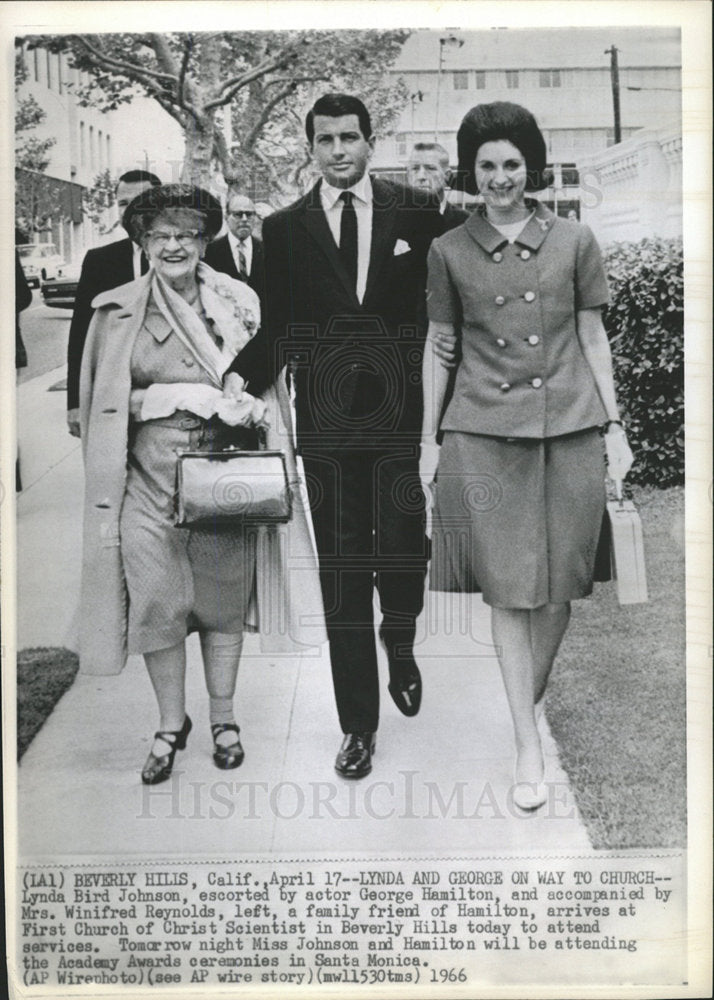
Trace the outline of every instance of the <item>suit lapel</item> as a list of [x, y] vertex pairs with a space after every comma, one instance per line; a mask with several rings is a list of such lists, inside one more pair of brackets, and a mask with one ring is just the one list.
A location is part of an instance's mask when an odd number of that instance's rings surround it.
[[364, 301], [367, 302], [383, 270], [386, 255], [392, 250], [392, 239], [397, 213], [397, 201], [392, 189], [380, 183], [378, 179], [372, 179], [373, 195], [372, 226], [370, 257]]
[[320, 182], [308, 194], [303, 203], [301, 215], [304, 223], [311, 237], [324, 254], [344, 287], [344, 291], [352, 298], [354, 310], [361, 307], [354, 288], [340, 257], [338, 248], [333, 238], [320, 198]]

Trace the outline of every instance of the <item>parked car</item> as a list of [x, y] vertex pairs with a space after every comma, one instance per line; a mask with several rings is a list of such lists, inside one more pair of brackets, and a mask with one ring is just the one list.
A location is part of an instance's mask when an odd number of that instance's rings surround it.
[[40, 287], [40, 282], [56, 276], [58, 268], [64, 265], [64, 258], [58, 253], [54, 244], [49, 243], [37, 244], [22, 244], [16, 246], [27, 281], [33, 287]]
[[70, 309], [74, 308], [76, 293], [80, 275], [81, 267], [80, 263], [71, 262], [58, 268], [55, 276], [41, 282], [41, 294], [45, 305], [52, 307]]

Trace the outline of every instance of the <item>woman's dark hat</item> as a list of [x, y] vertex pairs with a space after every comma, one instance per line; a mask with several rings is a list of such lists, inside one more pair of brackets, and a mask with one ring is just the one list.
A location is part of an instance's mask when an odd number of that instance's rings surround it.
[[526, 161], [528, 177], [526, 191], [536, 191], [544, 189], [550, 182], [550, 175], [546, 168], [546, 145], [542, 134], [533, 115], [523, 107], [509, 102], [494, 102], [475, 106], [465, 114], [457, 134], [458, 168], [452, 184], [453, 188], [473, 195], [478, 194], [474, 170], [475, 158], [480, 147], [490, 141], [507, 140], [518, 148]]
[[134, 241], [138, 242], [145, 231], [149, 229], [154, 219], [168, 209], [189, 209], [200, 213], [204, 218], [203, 235], [210, 240], [219, 233], [223, 224], [223, 214], [220, 203], [208, 190], [186, 184], [168, 184], [149, 188], [136, 197], [127, 207], [122, 218], [122, 225]]

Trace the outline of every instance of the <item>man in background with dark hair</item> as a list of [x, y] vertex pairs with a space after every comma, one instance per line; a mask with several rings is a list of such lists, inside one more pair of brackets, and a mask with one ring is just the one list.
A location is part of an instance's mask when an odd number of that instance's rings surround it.
[[[67, 356], [68, 369], [67, 380], [67, 423], [70, 434], [79, 438], [79, 383], [82, 355], [89, 325], [94, 311], [91, 304], [97, 295], [133, 280], [149, 268], [141, 249], [128, 238], [87, 251], [83, 261], [69, 333]], [[122, 174], [117, 182], [116, 201], [120, 221], [126, 208], [131, 201], [149, 187], [162, 185], [160, 179], [153, 173], [137, 169]]]
[[205, 263], [215, 270], [229, 275], [248, 284], [258, 294], [262, 310], [264, 303], [264, 267], [262, 242], [254, 236], [252, 232], [256, 216], [255, 206], [252, 200], [237, 190], [233, 189], [228, 192], [226, 200], [226, 220], [228, 232], [209, 244], [204, 257]]
[[379, 715], [379, 683], [373, 617], [374, 586], [378, 591], [382, 614], [380, 634], [389, 661], [389, 693], [402, 714], [415, 716], [421, 701], [421, 677], [413, 654], [417, 618], [422, 608], [427, 556], [423, 498], [417, 474], [422, 400], [420, 372], [425, 330], [418, 324], [417, 309], [424, 292], [428, 246], [444, 229], [435, 197], [369, 175], [366, 170], [375, 145], [368, 111], [359, 99], [348, 95], [330, 94], [320, 97], [306, 117], [306, 131], [310, 154], [322, 177], [307, 195], [265, 220], [263, 230], [266, 275], [265, 320], [260, 333], [245, 347], [231, 368], [246, 380], [249, 392], [260, 393], [287, 363], [294, 380], [298, 445], [303, 458], [315, 530], [337, 708], [344, 739], [334, 765], [343, 778], [360, 778], [371, 772]]

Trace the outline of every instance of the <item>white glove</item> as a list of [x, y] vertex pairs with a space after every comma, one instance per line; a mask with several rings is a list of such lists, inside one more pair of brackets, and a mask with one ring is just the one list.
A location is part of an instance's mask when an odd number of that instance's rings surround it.
[[140, 418], [143, 421], [169, 416], [178, 410], [186, 410], [204, 419], [209, 419], [216, 411], [216, 406], [222, 398], [221, 392], [218, 388], [200, 383], [154, 383], [146, 389], [141, 407]]
[[221, 396], [217, 404], [215, 411], [220, 420], [230, 426], [252, 426], [265, 427], [269, 426], [266, 413], [266, 405], [262, 399], [256, 398], [244, 391], [240, 400], [233, 397]]
[[231, 372], [224, 378], [223, 389], [223, 395], [238, 400], [242, 398], [245, 385], [244, 379], [236, 372]]
[[607, 462], [607, 471], [610, 478], [621, 483], [629, 471], [633, 463], [633, 455], [628, 443], [626, 433], [623, 427], [613, 423], [609, 427], [605, 435], [605, 443]]

